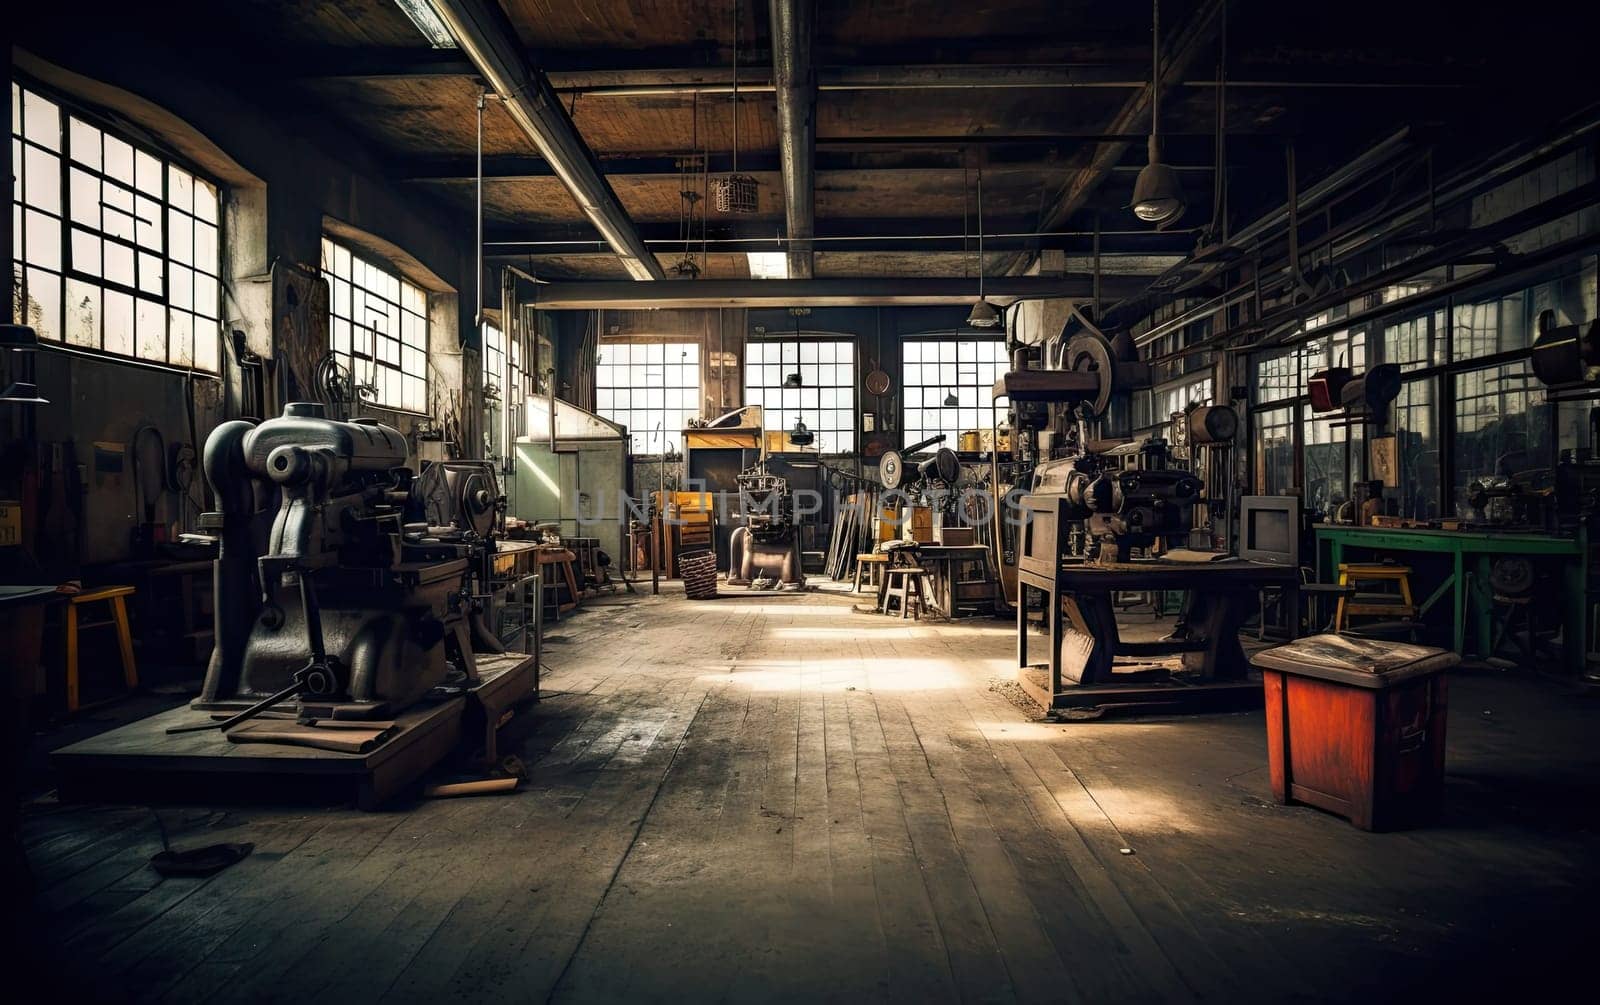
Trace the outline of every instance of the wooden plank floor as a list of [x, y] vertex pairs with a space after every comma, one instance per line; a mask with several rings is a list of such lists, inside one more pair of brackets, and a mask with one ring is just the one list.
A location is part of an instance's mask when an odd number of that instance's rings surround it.
[[183, 1001], [661, 1000], [1144, 1001], [1390, 998], [1414, 986], [1482, 992], [1503, 980], [1525, 991], [1571, 967], [1593, 925], [1600, 784], [1597, 707], [1532, 678], [1461, 674], [1453, 685], [1448, 812], [1440, 826], [1411, 833], [1367, 835], [1322, 812], [1271, 803], [1260, 714], [1053, 725], [1032, 721], [1006, 698], [1013, 642], [1008, 622], [915, 623], [853, 613], [847, 596], [820, 594], [704, 601], [618, 595], [552, 627], [546, 693], [522, 750], [533, 779], [512, 797], [406, 803], [374, 815], [344, 809], [168, 807], [160, 810], [177, 846], [253, 840], [254, 855], [210, 880], [159, 879], [144, 864], [161, 843], [149, 808], [32, 805], [23, 832], [36, 889], [35, 958], [64, 996]]

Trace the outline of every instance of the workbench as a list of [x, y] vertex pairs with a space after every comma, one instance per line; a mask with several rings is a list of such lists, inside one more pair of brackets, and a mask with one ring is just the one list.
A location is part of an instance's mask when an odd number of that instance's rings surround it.
[[[1262, 586], [1283, 586], [1292, 624], [1298, 624], [1298, 568], [1229, 558], [1202, 563], [1152, 559], [1110, 564], [1064, 559], [1045, 572], [1038, 561], [1021, 563], [1018, 568], [1017, 649], [1018, 682], [1048, 710], [1107, 705], [1135, 705], [1183, 710], [1215, 710], [1261, 703], [1260, 679], [1253, 679], [1238, 636], [1241, 623], [1256, 606]], [[1182, 636], [1149, 643], [1122, 640], [1112, 599], [1118, 591], [1182, 591], [1187, 595], [1186, 630]], [[1042, 593], [1049, 650], [1043, 678], [1036, 678], [1028, 652], [1030, 591]], [[1117, 668], [1117, 657], [1133, 657], [1145, 666]], [[1152, 662], [1177, 657], [1182, 672]]]
[[[1318, 524], [1314, 528], [1319, 559], [1325, 545], [1329, 548], [1329, 561], [1317, 571], [1322, 582], [1337, 582], [1339, 564], [1346, 561], [1346, 550], [1441, 554], [1451, 556], [1452, 572], [1419, 604], [1419, 619], [1450, 593], [1453, 650], [1465, 655], [1469, 602], [1477, 647], [1476, 656], [1488, 658], [1493, 636], [1493, 598], [1488, 585], [1494, 556], [1561, 559], [1562, 628], [1565, 666], [1575, 675], [1583, 674], [1587, 652], [1588, 572], [1588, 544], [1586, 531], [1580, 528], [1570, 537], [1526, 531], [1438, 530], [1415, 528], [1387, 528]], [[1473, 589], [1466, 588], [1468, 574], [1472, 576]]]
[[929, 572], [929, 596], [925, 599], [936, 612], [950, 619], [968, 615], [993, 614], [996, 582], [988, 570], [989, 552], [987, 545], [946, 545], [924, 544], [916, 548], [915, 561]]

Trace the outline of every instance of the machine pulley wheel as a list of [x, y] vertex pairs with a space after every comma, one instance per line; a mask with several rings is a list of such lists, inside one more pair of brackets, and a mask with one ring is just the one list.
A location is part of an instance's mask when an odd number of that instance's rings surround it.
[[879, 463], [880, 480], [886, 489], [892, 490], [899, 489], [905, 481], [905, 466], [899, 451], [892, 449], [888, 449], [880, 456]]
[[1535, 581], [1535, 571], [1532, 562], [1527, 559], [1518, 557], [1497, 558], [1491, 567], [1490, 586], [1496, 594], [1511, 596], [1521, 596], [1532, 592]]
[[496, 498], [493, 485], [481, 474], [475, 473], [468, 476], [462, 483], [459, 505], [472, 531], [480, 537], [486, 536], [494, 530], [496, 519]]
[[1069, 370], [1096, 373], [1099, 381], [1098, 388], [1093, 399], [1085, 401], [1096, 418], [1105, 416], [1112, 393], [1115, 369], [1110, 345], [1103, 337], [1087, 332], [1073, 337], [1068, 343], [1065, 358], [1065, 368]]

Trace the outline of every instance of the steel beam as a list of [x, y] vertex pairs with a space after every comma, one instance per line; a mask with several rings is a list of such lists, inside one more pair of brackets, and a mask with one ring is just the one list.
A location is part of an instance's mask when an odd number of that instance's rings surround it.
[[437, 14], [509, 113], [552, 167], [585, 215], [619, 257], [627, 272], [636, 279], [663, 279], [664, 271], [646, 248], [591, 151], [583, 141], [561, 101], [543, 74], [530, 65], [509, 21], [497, 0], [430, 0]]
[[[744, 307], [748, 308], [970, 305], [974, 298], [973, 281], [961, 278], [890, 278], [754, 280], [671, 280], [655, 282], [586, 281], [554, 282], [537, 286], [535, 308], [545, 310]], [[1092, 295], [1092, 279], [1081, 277], [1001, 277], [988, 283], [985, 292], [989, 301], [1002, 305], [1029, 299], [1060, 299], [1089, 300]], [[1117, 296], [1143, 289], [1149, 281], [1135, 278], [1102, 277], [1107, 296]]]

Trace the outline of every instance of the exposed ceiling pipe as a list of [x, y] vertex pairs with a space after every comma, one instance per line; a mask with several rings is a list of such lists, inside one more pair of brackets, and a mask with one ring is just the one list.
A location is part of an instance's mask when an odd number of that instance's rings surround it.
[[[611, 281], [554, 281], [537, 289], [535, 309], [547, 310], [746, 307], [751, 308], [877, 306], [969, 306], [972, 302], [972, 286], [968, 278], [872, 278], [840, 279], [702, 279], [691, 282], [668, 280], [650, 283]], [[1093, 294], [1091, 278], [1077, 277], [1007, 277], [989, 280], [985, 292], [989, 300], [1002, 306], [1021, 300], [1044, 299], [1088, 300]], [[1102, 283], [1112, 295], [1131, 293], [1144, 285], [1138, 278], [1103, 276]]]
[[812, 42], [815, 24], [815, 0], [769, 0], [769, 10], [781, 164], [788, 238], [788, 276], [807, 280], [815, 274], [811, 242], [815, 229], [816, 73], [812, 60]]
[[[826, 66], [815, 69], [818, 92], [1013, 90], [1131, 89], [1149, 87], [1148, 67], [1107, 64], [994, 64], [972, 65], [915, 64], [895, 66]], [[616, 70], [549, 71], [548, 77], [557, 93], [612, 97], [655, 97], [723, 94], [731, 92], [731, 67]], [[1469, 86], [1463, 82], [1440, 81], [1299, 79], [1228, 80], [1227, 88], [1295, 90], [1460, 90]], [[777, 87], [772, 79], [746, 80], [741, 72], [738, 90], [748, 93], [773, 93]], [[1199, 90], [1214, 90], [1220, 87], [1217, 80], [1185, 80], [1175, 86]]]
[[617, 255], [630, 276], [639, 280], [665, 278], [661, 266], [646, 248], [637, 231], [547, 79], [527, 62], [512, 26], [496, 0], [428, 0], [449, 31], [492, 90], [500, 96], [503, 106], [548, 162], [585, 215]]

